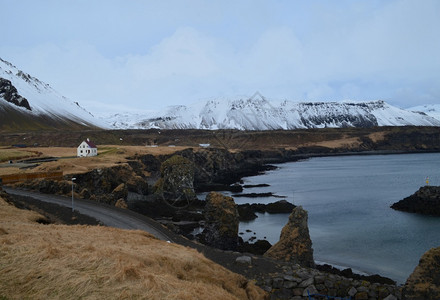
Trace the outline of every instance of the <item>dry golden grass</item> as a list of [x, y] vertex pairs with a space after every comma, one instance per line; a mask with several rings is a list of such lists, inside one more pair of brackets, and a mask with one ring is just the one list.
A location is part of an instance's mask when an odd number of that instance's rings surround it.
[[[135, 146], [109, 145], [98, 145], [98, 154], [106, 155], [109, 154], [111, 156], [123, 154], [127, 156], [132, 156], [136, 154], [150, 154], [154, 155], [167, 154], [171, 154], [177, 151], [187, 148], [188, 147], [157, 147]], [[32, 152], [36, 151], [40, 152], [45, 156], [64, 157], [77, 156], [77, 148], [59, 147], [38, 147], [34, 148], [30, 147], [28, 148], [23, 148], [27, 151]]]
[[[46, 172], [53, 171], [63, 171], [65, 175], [83, 173], [96, 169], [110, 167], [127, 161], [127, 157], [131, 157], [137, 154], [142, 155], [148, 154], [155, 155], [167, 155], [184, 149], [188, 147], [156, 147], [134, 146], [99, 145], [98, 148], [98, 156], [93, 157], [81, 158], [76, 157], [76, 148], [56, 147], [47, 147], [25, 148], [19, 151], [21, 156], [36, 157], [38, 152], [41, 153], [38, 157], [59, 157], [64, 158], [56, 161], [40, 163], [38, 167], [30, 169], [20, 169], [17, 167], [11, 166], [5, 163], [3, 168], [0, 168], [0, 175], [5, 175], [21, 173]], [[1, 148], [0, 155], [7, 157], [11, 157], [11, 155], [18, 155], [17, 149]]]
[[376, 143], [377, 142], [382, 141], [384, 140], [386, 136], [386, 132], [384, 131], [380, 132], [375, 132], [368, 135], [368, 136], [372, 141]]
[[16, 148], [4, 147], [0, 147], [0, 162], [4, 162], [6, 161], [24, 158], [31, 157], [35, 157], [39, 155], [39, 153], [30, 151], [22, 150]]
[[192, 299], [264, 299], [264, 292], [240, 275], [231, 272], [209, 260], [195, 250], [158, 240], [143, 231], [133, 231], [95, 226], [42, 225], [35, 222], [42, 216], [30, 211], [20, 211], [0, 198], [0, 298], [15, 299]]
[[321, 142], [317, 142], [312, 145], [327, 147], [328, 148], [339, 148], [341, 147], [349, 149], [358, 147], [361, 143], [360, 139], [357, 137], [350, 137], [352, 138], [346, 137], [341, 138], [343, 139], [330, 140]]

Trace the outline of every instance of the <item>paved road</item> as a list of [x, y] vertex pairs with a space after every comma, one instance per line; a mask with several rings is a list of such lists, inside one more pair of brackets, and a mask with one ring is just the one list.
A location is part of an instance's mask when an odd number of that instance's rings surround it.
[[[159, 239], [173, 242], [171, 235], [158, 223], [150, 218], [129, 210], [123, 209], [89, 200], [78, 199], [74, 198], [74, 209], [80, 213], [94, 218], [107, 226], [125, 229], [136, 229], [143, 230], [152, 234]], [[31, 191], [14, 189], [3, 186], [3, 189], [8, 193], [12, 195], [20, 195], [34, 198], [41, 201], [52, 203], [68, 207], [72, 207], [72, 202], [71, 198], [60, 196], [47, 194], [43, 194]]]

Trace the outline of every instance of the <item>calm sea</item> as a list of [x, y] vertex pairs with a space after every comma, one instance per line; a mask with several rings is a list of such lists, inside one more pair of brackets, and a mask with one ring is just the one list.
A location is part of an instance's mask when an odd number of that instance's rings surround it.
[[[440, 153], [430, 153], [428, 154], [413, 154], [333, 157], [315, 158], [298, 162], [277, 165], [278, 169], [266, 173], [262, 175], [244, 178], [244, 183], [251, 185], [266, 183], [270, 187], [245, 189], [242, 193], [257, 193], [272, 192], [307, 210], [309, 215], [309, 229], [313, 245], [315, 260], [343, 267], [350, 267], [355, 270], [369, 274], [378, 274], [389, 277], [402, 284], [412, 272], [422, 254], [432, 247], [440, 246], [440, 217], [425, 216], [396, 211], [390, 208], [391, 204], [412, 194], [424, 185], [427, 176], [431, 185], [440, 185]], [[273, 244], [278, 241], [281, 229], [287, 222], [288, 214], [274, 215], [260, 213], [258, 218], [251, 222], [241, 223], [240, 228], [245, 240], [252, 236], [261, 239], [265, 238]], [[235, 197], [235, 203], [267, 203], [281, 200], [273, 197], [251, 198]], [[246, 233], [246, 229], [250, 229], [253, 233]]]

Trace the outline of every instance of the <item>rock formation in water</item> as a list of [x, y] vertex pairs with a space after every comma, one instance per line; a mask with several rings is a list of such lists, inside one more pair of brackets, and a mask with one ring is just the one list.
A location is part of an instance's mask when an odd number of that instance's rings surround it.
[[391, 208], [398, 210], [414, 213], [418, 213], [422, 214], [440, 216], [440, 186], [425, 186], [420, 188], [417, 192], [410, 196], [393, 204]]
[[233, 199], [216, 192], [211, 192], [206, 196], [205, 215], [205, 227], [202, 233], [201, 241], [206, 244], [223, 250], [236, 250], [238, 246], [239, 237], [238, 239], [239, 217], [237, 207]]
[[294, 208], [289, 217], [288, 223], [282, 229], [279, 242], [272, 246], [264, 255], [275, 259], [288, 261], [306, 267], [314, 267], [315, 265], [313, 257], [313, 253], [312, 244], [309, 233], [307, 219], [308, 221], [308, 213], [300, 206]]
[[291, 213], [296, 206], [286, 200], [282, 200], [267, 204], [257, 203], [249, 204], [249, 203], [238, 205], [238, 209], [240, 217], [240, 221], [248, 221], [256, 219], [257, 217], [256, 213], [268, 213], [272, 214]]
[[409, 300], [429, 300], [440, 299], [440, 247], [433, 248], [426, 252], [421, 258], [418, 265], [407, 280], [403, 288], [402, 299]]

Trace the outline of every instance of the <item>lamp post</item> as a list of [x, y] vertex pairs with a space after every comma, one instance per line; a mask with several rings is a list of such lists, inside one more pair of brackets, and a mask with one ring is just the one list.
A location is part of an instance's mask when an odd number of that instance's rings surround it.
[[74, 211], [74, 181], [77, 179], [73, 177], [72, 177], [71, 181], [72, 179], [72, 214]]

